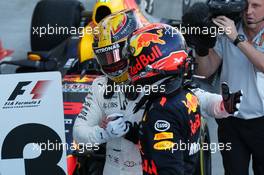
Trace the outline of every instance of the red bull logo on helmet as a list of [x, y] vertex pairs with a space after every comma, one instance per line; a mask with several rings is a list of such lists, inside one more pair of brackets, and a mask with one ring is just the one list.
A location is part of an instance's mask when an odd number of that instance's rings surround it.
[[[188, 55], [184, 50], [180, 51], [172, 52], [169, 56], [162, 58], [163, 54], [157, 45], [153, 46], [155, 47], [152, 47], [153, 55], [151, 56], [155, 56], [157, 54], [159, 57], [153, 60], [154, 59], [151, 59], [150, 55], [146, 56], [143, 54], [136, 58], [136, 62], [135, 62], [134, 66], [129, 68], [129, 72], [131, 77], [132, 77], [133, 81], [137, 81], [140, 77], [138, 76], [134, 76], [136, 75], [141, 71], [145, 69], [146, 65], [150, 64], [151, 66], [152, 64], [152, 68], [162, 70], [167, 70], [167, 71], [180, 69], [181, 67], [184, 63]], [[148, 77], [154, 76], [158, 73], [151, 72], [147, 72], [144, 76], [145, 78]]]
[[134, 49], [133, 54], [134, 56], [138, 56], [141, 52], [144, 47], [149, 47], [150, 45], [150, 43], [161, 44], [163, 44], [162, 45], [166, 43], [164, 40], [160, 39], [163, 36], [162, 29], [161, 29], [157, 31], [157, 34], [153, 33], [142, 33], [137, 36], [136, 37], [131, 39], [130, 46]]
[[135, 64], [131, 67], [129, 68], [129, 72], [131, 76], [133, 76], [137, 74], [139, 72], [145, 69], [146, 66], [154, 62], [159, 58], [163, 56], [162, 52], [161, 52], [159, 47], [156, 45], [151, 48], [152, 52], [148, 55], [142, 54], [138, 57], [135, 60]]

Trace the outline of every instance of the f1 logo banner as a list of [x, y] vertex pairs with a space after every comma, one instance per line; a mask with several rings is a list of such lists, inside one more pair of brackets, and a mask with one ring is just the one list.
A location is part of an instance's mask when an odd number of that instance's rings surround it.
[[[33, 94], [32, 99], [37, 99], [41, 98], [42, 94], [43, 91], [45, 86], [47, 85], [49, 81], [47, 80], [45, 81], [38, 81], [32, 90], [30, 94]], [[18, 95], [23, 95], [25, 91], [25, 90], [21, 89], [25, 86], [26, 86], [33, 82], [31, 81], [26, 81], [22, 82], [19, 82], [14, 90], [8, 99], [10, 101], [15, 100]]]
[[0, 126], [1, 130], [0, 135], [0, 175], [7, 175], [16, 174], [19, 175], [48, 175], [46, 174], [66, 175], [66, 150], [64, 146], [65, 144], [65, 133], [62, 92], [61, 75], [59, 72], [46, 72], [44, 73], [12, 74], [6, 75], [0, 75], [1, 84], [0, 89]]

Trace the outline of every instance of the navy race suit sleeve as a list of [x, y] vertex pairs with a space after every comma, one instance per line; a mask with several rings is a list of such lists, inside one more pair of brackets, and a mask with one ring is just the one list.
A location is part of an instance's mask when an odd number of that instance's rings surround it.
[[177, 94], [170, 97], [161, 97], [154, 100], [153, 101], [151, 106], [144, 116], [140, 127], [139, 136], [140, 137], [139, 146], [142, 156], [143, 170], [145, 175], [191, 175], [194, 171], [198, 156], [197, 152], [199, 151], [197, 145], [200, 132], [201, 119], [198, 99], [190, 90], [180, 90]]

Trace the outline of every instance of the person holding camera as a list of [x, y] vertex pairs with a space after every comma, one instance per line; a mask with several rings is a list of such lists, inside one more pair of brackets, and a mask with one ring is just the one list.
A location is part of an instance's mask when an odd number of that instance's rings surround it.
[[[249, 162], [252, 156], [254, 175], [263, 175], [264, 173], [264, 112], [264, 0], [247, 0], [240, 22], [236, 23], [231, 19], [226, 16], [222, 15], [212, 18], [212, 22], [218, 27], [224, 29], [225, 33], [217, 37], [216, 43], [214, 43], [215, 38], [209, 38], [206, 42], [210, 44], [196, 44], [195, 50], [196, 52], [196, 60], [198, 64], [197, 74], [208, 77], [214, 73], [222, 65], [222, 69], [220, 81], [229, 83], [231, 91], [236, 91], [242, 89], [244, 97], [237, 116], [231, 117], [225, 119], [217, 120], [218, 126], [218, 138], [220, 143], [231, 143], [233, 148], [229, 151], [221, 151], [226, 175], [248, 175]], [[239, 7], [243, 1], [231, 2], [232, 7]], [[202, 42], [205, 43], [206, 39]], [[221, 3], [219, 0], [217, 3]], [[229, 98], [228, 96], [223, 98]]]

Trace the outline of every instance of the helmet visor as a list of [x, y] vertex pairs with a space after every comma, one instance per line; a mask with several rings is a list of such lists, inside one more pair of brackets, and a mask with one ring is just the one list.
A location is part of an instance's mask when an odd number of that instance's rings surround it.
[[122, 57], [122, 51], [124, 47], [125, 43], [125, 41], [123, 41], [121, 42], [112, 44], [105, 47], [98, 48], [94, 48], [94, 52], [96, 56], [98, 63], [102, 66], [107, 66], [118, 62], [122, 60], [127, 59]]
[[127, 71], [128, 67], [128, 61], [123, 59], [124, 60], [121, 60], [115, 63], [108, 65], [106, 65], [102, 66], [102, 71], [108, 75], [112, 77], [116, 77], [121, 75], [122, 74], [126, 71]]

